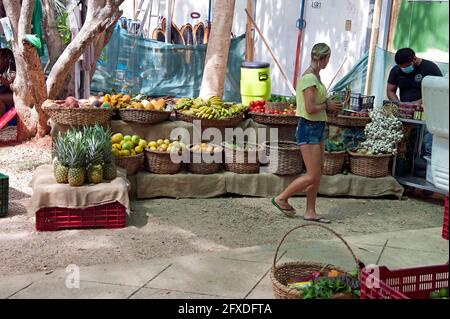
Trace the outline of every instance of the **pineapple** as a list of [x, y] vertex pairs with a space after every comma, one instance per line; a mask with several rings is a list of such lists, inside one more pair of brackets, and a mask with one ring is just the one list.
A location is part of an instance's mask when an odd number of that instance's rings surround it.
[[56, 178], [57, 183], [66, 184], [68, 183], [68, 178], [69, 164], [67, 150], [69, 142], [67, 136], [67, 135], [62, 136], [59, 134], [54, 143], [53, 150], [54, 156], [56, 156], [56, 160], [54, 163], [54, 171], [53, 169], [55, 180]]
[[[103, 153], [105, 148], [104, 144], [106, 143], [104, 135], [106, 134], [100, 126], [97, 127], [85, 129], [85, 136], [87, 147], [87, 155], [89, 163], [87, 174], [87, 178], [90, 183], [97, 184], [102, 182], [103, 176]], [[106, 144], [109, 145], [109, 143]]]
[[69, 167], [68, 176], [68, 181], [70, 186], [81, 186], [84, 184], [86, 177], [86, 148], [84, 144], [83, 137], [82, 133], [73, 131], [69, 133], [69, 138], [70, 142], [68, 145], [68, 152], [67, 150]]
[[103, 168], [103, 178], [106, 180], [112, 180], [116, 178], [117, 176], [117, 169], [115, 163], [115, 158], [112, 152], [111, 145], [111, 140], [112, 134], [109, 128], [107, 130], [104, 135], [105, 140], [103, 154], [104, 163]]

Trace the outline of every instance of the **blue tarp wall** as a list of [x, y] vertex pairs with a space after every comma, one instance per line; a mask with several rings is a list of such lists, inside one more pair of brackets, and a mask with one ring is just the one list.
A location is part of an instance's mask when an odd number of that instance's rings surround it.
[[[108, 44], [104, 49], [103, 55], [97, 64], [97, 69], [92, 80], [91, 87], [92, 92], [109, 91], [114, 90], [118, 92], [143, 93], [149, 96], [197, 97], [200, 92], [207, 46], [203, 45], [189, 46], [168, 44], [138, 37], [117, 26]], [[240, 68], [245, 56], [245, 35], [232, 39], [229, 55], [227, 74], [225, 84], [225, 100], [238, 102], [241, 100], [240, 93]]]

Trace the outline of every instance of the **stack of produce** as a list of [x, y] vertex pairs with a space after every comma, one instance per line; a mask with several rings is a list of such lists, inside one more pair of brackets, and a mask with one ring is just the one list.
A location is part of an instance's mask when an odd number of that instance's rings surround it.
[[112, 152], [115, 157], [124, 157], [135, 156], [141, 154], [148, 145], [146, 140], [137, 135], [124, 135], [120, 133], [117, 133], [112, 136], [111, 140], [112, 146]]
[[277, 103], [288, 103], [290, 107], [295, 107], [296, 105], [296, 97], [294, 96], [289, 97], [276, 95], [271, 95], [271, 96], [268, 101], [268, 102]]
[[88, 99], [82, 99], [78, 100], [73, 97], [74, 96], [69, 96], [63, 101], [58, 102], [60, 103], [53, 104], [61, 108], [76, 109], [80, 108], [81, 109], [100, 108], [104, 108], [108, 109], [112, 107], [109, 104], [100, 102], [100, 101], [97, 97], [93, 96], [92, 96]]
[[314, 273], [303, 281], [299, 282], [294, 282], [297, 280], [292, 280], [292, 283], [288, 283], [287, 287], [293, 289], [299, 290], [303, 299], [360, 299], [360, 291], [361, 285], [359, 280], [357, 271], [351, 274], [342, 273], [336, 270], [331, 270], [326, 274]]
[[253, 113], [261, 114], [276, 115], [283, 115], [294, 116], [296, 115], [296, 111], [295, 106], [291, 104], [289, 107], [282, 109], [268, 109], [266, 106], [266, 101], [264, 100], [258, 100], [256, 101], [251, 101], [250, 104], [250, 112]]
[[350, 171], [355, 175], [373, 178], [378, 178], [387, 176], [389, 171], [389, 163], [391, 156], [397, 153], [397, 144], [403, 139], [402, 124], [396, 117], [389, 108], [381, 108], [373, 111], [370, 115], [372, 122], [367, 125], [365, 129], [365, 140], [355, 152], [349, 152], [350, 156]]
[[186, 148], [186, 145], [181, 142], [177, 141], [175, 141], [171, 142], [170, 140], [166, 139], [159, 139], [155, 141], [150, 141], [148, 144], [147, 149], [151, 151], [163, 153], [177, 153], [181, 154]]
[[390, 154], [397, 154], [397, 144], [403, 139], [402, 124], [390, 110], [384, 107], [373, 111], [370, 115], [372, 122], [367, 125], [365, 129], [365, 134], [366, 140], [357, 151], [357, 153], [369, 155]]
[[70, 186], [81, 186], [87, 181], [94, 184], [100, 183], [104, 180], [111, 180], [117, 177], [117, 171], [114, 163], [114, 159], [110, 145], [111, 133], [109, 129], [105, 129], [99, 125], [92, 127], [86, 127], [81, 131], [73, 129], [63, 135], [59, 134], [54, 143], [53, 152], [56, 157], [54, 164], [54, 174], [55, 178], [58, 183], [69, 183]]
[[191, 150], [192, 152], [201, 153], [205, 153], [213, 155], [214, 154], [222, 151], [222, 148], [218, 146], [215, 146], [210, 144], [204, 143], [200, 143], [202, 144], [199, 144], [192, 146]]
[[346, 155], [344, 143], [340, 141], [335, 141], [327, 139], [325, 143], [325, 151], [323, 167], [323, 174], [325, 175], [332, 176], [341, 173], [343, 170]]
[[105, 104], [109, 105], [113, 108], [118, 109], [135, 109], [142, 110], [163, 111], [167, 111], [167, 104], [165, 98], [154, 99], [150, 99], [143, 94], [139, 94], [133, 97], [130, 95], [121, 93], [119, 94], [112, 94], [114, 95], [100, 93], [99, 102]]
[[207, 120], [218, 119], [220, 120], [235, 117], [243, 113], [247, 109], [241, 104], [223, 102], [221, 98], [215, 96], [206, 100], [199, 98], [194, 99], [188, 98], [183, 98], [178, 100], [176, 104], [176, 108], [178, 112], [185, 115], [195, 117], [201, 119]]

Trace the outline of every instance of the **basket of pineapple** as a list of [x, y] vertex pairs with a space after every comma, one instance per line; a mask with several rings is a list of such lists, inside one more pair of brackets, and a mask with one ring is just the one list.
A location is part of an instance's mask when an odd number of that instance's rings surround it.
[[102, 97], [103, 103], [109, 103], [113, 109], [117, 109], [120, 119], [126, 122], [130, 122], [144, 124], [157, 124], [165, 121], [169, 119], [172, 111], [171, 106], [168, 105], [165, 98], [153, 99], [149, 99], [146, 95], [140, 94], [133, 96], [121, 93], [119, 94], [111, 95], [107, 94]]
[[121, 133], [117, 133], [112, 136], [111, 140], [112, 144], [112, 152], [115, 157], [115, 161], [116, 165], [123, 168], [127, 170], [127, 175], [135, 175], [140, 169], [144, 161], [144, 150], [147, 146], [147, 142], [143, 139], [137, 135], [129, 136], [131, 135], [125, 135], [125, 136]]
[[117, 171], [110, 144], [111, 136], [111, 131], [97, 124], [97, 125], [89, 127], [85, 126], [82, 130], [72, 129], [63, 134], [59, 134], [55, 140], [53, 145], [54, 165], [54, 176], [57, 183], [68, 184], [75, 187], [84, 185], [86, 182], [94, 184], [112, 180], [117, 177]]

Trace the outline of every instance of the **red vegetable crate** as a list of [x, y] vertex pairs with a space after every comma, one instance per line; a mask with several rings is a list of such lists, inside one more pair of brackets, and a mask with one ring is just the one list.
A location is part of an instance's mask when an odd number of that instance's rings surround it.
[[111, 229], [120, 228], [124, 228], [126, 224], [126, 208], [118, 202], [87, 208], [77, 209], [53, 207], [54, 208], [44, 208], [36, 212], [36, 230], [41, 231], [54, 231], [62, 229], [91, 228], [107, 228]]
[[442, 237], [447, 240], [449, 240], [449, 196], [446, 196], [445, 198], [444, 211], [444, 217], [443, 226]]
[[[380, 271], [378, 276], [370, 270], [363, 268], [361, 276], [361, 299], [428, 299], [430, 292], [437, 291], [441, 288], [448, 288], [449, 284], [449, 264], [442, 265], [396, 270], [392, 271], [385, 267], [381, 266], [376, 270]], [[380, 282], [373, 281], [378, 277]]]

